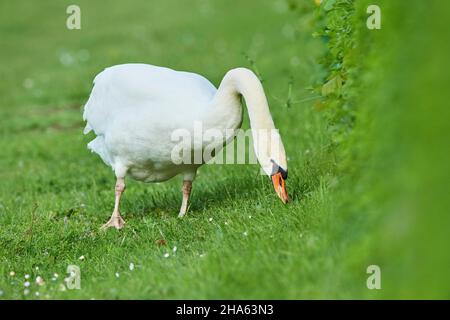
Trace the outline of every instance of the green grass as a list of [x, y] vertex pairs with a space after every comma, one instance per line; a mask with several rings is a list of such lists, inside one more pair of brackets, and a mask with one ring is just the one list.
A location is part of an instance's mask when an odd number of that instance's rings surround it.
[[[313, 15], [314, 2], [253, 1], [140, 1], [116, 2], [110, 5], [78, 0], [82, 13], [82, 30], [70, 31], [65, 28], [66, 8], [71, 1], [40, 1], [39, 6], [17, 1], [3, 1], [0, 6], [0, 182], [0, 299], [98, 299], [135, 298], [139, 299], [262, 298], [290, 299], [311, 298], [449, 297], [442, 288], [448, 278], [443, 276], [446, 264], [439, 265], [433, 279], [427, 277], [431, 268], [427, 265], [424, 273], [416, 272], [409, 251], [424, 253], [432, 261], [443, 261], [437, 243], [445, 243], [446, 237], [432, 239], [416, 251], [412, 250], [421, 238], [417, 233], [437, 230], [433, 220], [427, 228], [417, 212], [409, 225], [404, 225], [405, 202], [392, 201], [385, 193], [396, 192], [403, 182], [427, 180], [423, 170], [409, 178], [400, 164], [409, 156], [414, 142], [399, 148], [397, 131], [409, 131], [410, 122], [401, 122], [384, 131], [390, 119], [387, 111], [398, 93], [394, 71], [381, 76], [379, 55], [372, 52], [359, 90], [360, 106], [355, 131], [340, 148], [336, 148], [334, 132], [330, 129], [329, 118], [315, 108], [314, 94], [308, 88], [330, 74], [316, 63], [327, 48], [322, 41], [311, 36], [317, 27]], [[260, 175], [256, 165], [203, 166], [194, 184], [189, 212], [185, 219], [178, 219], [177, 214], [181, 201], [181, 177], [159, 184], [145, 184], [128, 180], [121, 208], [127, 223], [123, 230], [99, 231], [99, 227], [109, 219], [113, 206], [115, 177], [99, 158], [87, 150], [86, 145], [94, 136], [83, 136], [82, 107], [90, 92], [94, 76], [107, 66], [127, 62], [142, 62], [201, 73], [217, 85], [228, 69], [242, 65], [254, 69], [262, 78], [274, 119], [281, 132], [289, 159], [288, 190], [293, 201], [285, 206], [278, 199], [268, 178]], [[81, 267], [81, 290], [59, 291], [67, 266], [73, 264]], [[381, 264], [383, 272], [383, 290], [377, 292], [366, 289], [366, 267], [371, 264]], [[389, 63], [399, 58], [396, 53], [410, 51], [411, 45], [402, 49], [398, 45], [388, 52]], [[24, 274], [31, 274], [30, 294], [24, 295]], [[377, 178], [384, 169], [392, 178], [392, 184]], [[417, 196], [414, 188], [392, 199]], [[396, 38], [393, 33], [378, 40], [378, 51], [384, 44], [383, 39]], [[33, 283], [38, 275], [46, 280], [44, 287]], [[386, 152], [397, 150], [397, 159], [385, 158]], [[375, 84], [384, 83], [380, 79], [387, 79], [381, 95]], [[395, 69], [411, 68], [412, 61]], [[411, 100], [402, 100], [400, 106], [406, 106]], [[60, 274], [56, 281], [51, 280], [54, 273]], [[407, 90], [399, 87], [403, 98]], [[424, 212], [425, 200], [418, 211]], [[410, 165], [424, 165], [424, 160]], [[414, 280], [419, 273], [424, 279]], [[136, 267], [129, 271], [130, 262]]]
[[[0, 240], [1, 244], [0, 285], [4, 298], [23, 298], [24, 275], [41, 276], [47, 281], [44, 287], [31, 286], [30, 299], [39, 290], [40, 297], [61, 298], [287, 298], [322, 296], [313, 283], [324, 281], [319, 271], [331, 262], [325, 254], [326, 235], [317, 229], [327, 216], [330, 199], [325, 192], [334, 165], [332, 156], [326, 150], [327, 141], [324, 120], [304, 102], [288, 108], [284, 105], [291, 75], [295, 77], [293, 100], [305, 99], [311, 94], [304, 89], [315, 75], [314, 54], [319, 49], [307, 32], [295, 35], [282, 30], [296, 29], [297, 16], [271, 3], [247, 2], [236, 11], [224, 1], [212, 3], [206, 1], [150, 3], [144, 1], [108, 7], [80, 1], [83, 21], [81, 31], [68, 31], [65, 27], [65, 3], [54, 4], [46, 2], [30, 11], [18, 2], [4, 3], [6, 17], [1, 20], [2, 42], [8, 45], [1, 58], [9, 62], [2, 67], [1, 104], [1, 149], [5, 157], [1, 157]], [[202, 168], [194, 184], [191, 205], [187, 219], [179, 220], [177, 214], [181, 201], [181, 178], [158, 184], [145, 184], [129, 180], [121, 208], [128, 225], [121, 231], [100, 232], [98, 227], [108, 219], [112, 209], [114, 174], [97, 156], [86, 150], [86, 144], [93, 136], [82, 136], [81, 106], [88, 97], [94, 75], [107, 66], [127, 62], [142, 62], [198, 72], [208, 77], [217, 85], [228, 69], [239, 66], [255, 67], [263, 79], [275, 120], [281, 130], [289, 156], [290, 176], [287, 185], [294, 202], [285, 207], [274, 194], [269, 178], [260, 176], [258, 166], [207, 166]], [[69, 264], [80, 265], [83, 289], [61, 292], [57, 289]], [[69, 66], [60, 62], [65, 56], [74, 61]], [[158, 239], [166, 239], [167, 246], [157, 245]], [[49, 280], [55, 272], [60, 275], [58, 281]], [[298, 53], [299, 38], [305, 50]], [[130, 262], [136, 265], [135, 271], [128, 270]], [[14, 271], [17, 275], [11, 279], [9, 271]], [[22, 14], [10, 15], [11, 10]]]

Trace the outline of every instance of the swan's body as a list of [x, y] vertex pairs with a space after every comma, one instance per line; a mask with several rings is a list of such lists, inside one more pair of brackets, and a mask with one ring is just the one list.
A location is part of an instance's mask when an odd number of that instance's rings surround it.
[[[250, 70], [242, 68], [234, 69], [227, 73], [218, 90], [206, 79], [198, 74], [176, 71], [166, 68], [142, 64], [126, 64], [109, 67], [95, 77], [93, 90], [85, 106], [83, 118], [88, 121], [84, 133], [94, 130], [97, 137], [88, 144], [89, 149], [98, 154], [106, 164], [112, 167], [118, 180], [116, 187], [116, 205], [115, 212], [116, 220], [120, 217], [118, 210], [119, 200], [124, 188], [124, 179], [127, 174], [137, 180], [148, 182], [164, 181], [182, 173], [185, 182], [183, 204], [180, 215], [185, 215], [190, 188], [190, 183], [195, 178], [196, 170], [203, 163], [191, 164], [175, 164], [172, 159], [172, 151], [178, 142], [172, 140], [171, 134], [178, 129], [185, 129], [193, 134], [195, 123], [202, 122], [203, 130], [216, 129], [223, 131], [239, 128], [242, 122], [242, 108], [240, 103], [239, 94], [243, 95], [247, 102], [252, 129], [273, 129], [274, 127], [261, 84]], [[256, 153], [260, 162], [267, 174], [274, 175], [271, 161], [280, 166], [282, 172], [288, 170], [283, 149], [281, 155], [271, 155], [269, 150], [260, 150], [255, 146]], [[110, 220], [109, 226], [122, 227], [123, 221], [117, 224]], [[220, 146], [229, 141], [232, 136], [218, 142]], [[204, 148], [202, 143], [195, 148]]]
[[88, 148], [100, 155], [104, 162], [109, 165], [117, 172], [128, 168], [128, 174], [137, 180], [148, 182], [163, 181], [181, 173], [189, 174], [195, 171], [198, 165], [174, 165], [171, 160], [171, 152], [177, 143], [171, 140], [171, 133], [178, 128], [193, 129], [194, 121], [198, 120], [201, 115], [205, 113], [211, 100], [215, 96], [216, 89], [207, 79], [192, 73], [174, 71], [170, 69], [140, 64], [126, 64], [109, 68], [99, 74], [94, 81], [95, 85], [89, 100], [86, 105], [84, 117], [98, 137], [88, 144]]

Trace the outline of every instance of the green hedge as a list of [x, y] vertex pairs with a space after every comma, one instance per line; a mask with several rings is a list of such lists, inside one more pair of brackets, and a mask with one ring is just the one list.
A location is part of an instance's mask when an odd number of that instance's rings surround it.
[[327, 49], [326, 54], [320, 59], [320, 63], [326, 71], [326, 75], [321, 84], [315, 87], [316, 92], [322, 95], [323, 99], [317, 102], [315, 106], [318, 110], [326, 109], [326, 114], [329, 119], [329, 127], [333, 134], [333, 138], [335, 142], [341, 142], [349, 131], [353, 126], [355, 118], [355, 105], [351, 98], [354, 97], [354, 83], [357, 78], [358, 61], [355, 60], [355, 33], [353, 21], [354, 15], [354, 1], [350, 0], [345, 1], [325, 0], [317, 7], [316, 14], [317, 23], [319, 28], [313, 35], [321, 39], [326, 43]]
[[[364, 280], [365, 275], [362, 267], [372, 264], [380, 265], [384, 277], [381, 292], [364, 289], [364, 285], [356, 286], [353, 290], [365, 293], [368, 297], [413, 298], [448, 298], [450, 254], [444, 244], [450, 240], [448, 229], [450, 225], [448, 187], [450, 151], [448, 147], [449, 115], [449, 62], [450, 50], [446, 12], [449, 12], [450, 3], [444, 1], [342, 0], [324, 0], [316, 9], [317, 31], [314, 35], [326, 43], [326, 54], [319, 60], [327, 75], [315, 88], [323, 97], [315, 106], [328, 118], [339, 166], [339, 186], [335, 192], [336, 205], [333, 223], [338, 235], [354, 234], [350, 243], [345, 236], [337, 236], [336, 243], [340, 243], [342, 255], [346, 257], [341, 273], [355, 275], [342, 283], [345, 292], [354, 285], [354, 277]], [[381, 8], [381, 30], [370, 30], [366, 27], [367, 7], [373, 3]]]

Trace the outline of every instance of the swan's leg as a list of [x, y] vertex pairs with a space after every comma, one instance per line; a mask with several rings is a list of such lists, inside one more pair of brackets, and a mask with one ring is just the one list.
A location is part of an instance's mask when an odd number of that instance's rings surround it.
[[196, 174], [196, 170], [188, 172], [187, 171], [184, 175], [184, 179], [182, 189], [183, 198], [182, 199], [182, 203], [178, 217], [180, 218], [184, 217], [187, 211], [188, 207], [188, 203], [192, 187], [192, 182], [195, 178]]
[[125, 189], [125, 179], [123, 178], [117, 178], [116, 184], [115, 187], [115, 203], [114, 210], [110, 219], [107, 223], [102, 226], [102, 229], [106, 229], [110, 227], [115, 227], [116, 229], [120, 229], [124, 226], [125, 222], [121, 216], [119, 211], [120, 199]]
[[184, 180], [183, 182], [182, 191], [183, 196], [182, 200], [182, 204], [180, 209], [179, 216], [181, 219], [185, 215], [187, 211], [188, 203], [189, 198], [192, 187], [192, 181], [188, 180]]

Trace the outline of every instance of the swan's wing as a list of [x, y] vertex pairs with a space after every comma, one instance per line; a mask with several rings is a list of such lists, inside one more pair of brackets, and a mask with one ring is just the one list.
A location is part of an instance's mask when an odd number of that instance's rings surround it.
[[194, 73], [175, 71], [171, 69], [142, 64], [125, 64], [109, 67], [95, 77], [93, 89], [84, 109], [83, 119], [88, 121], [84, 132], [88, 133], [93, 129], [98, 136], [104, 134], [109, 124], [113, 121], [114, 117], [124, 112], [139, 112], [144, 108], [156, 116], [165, 117], [178, 117], [195, 112], [195, 108], [201, 108], [209, 103], [217, 90], [206, 78]]

